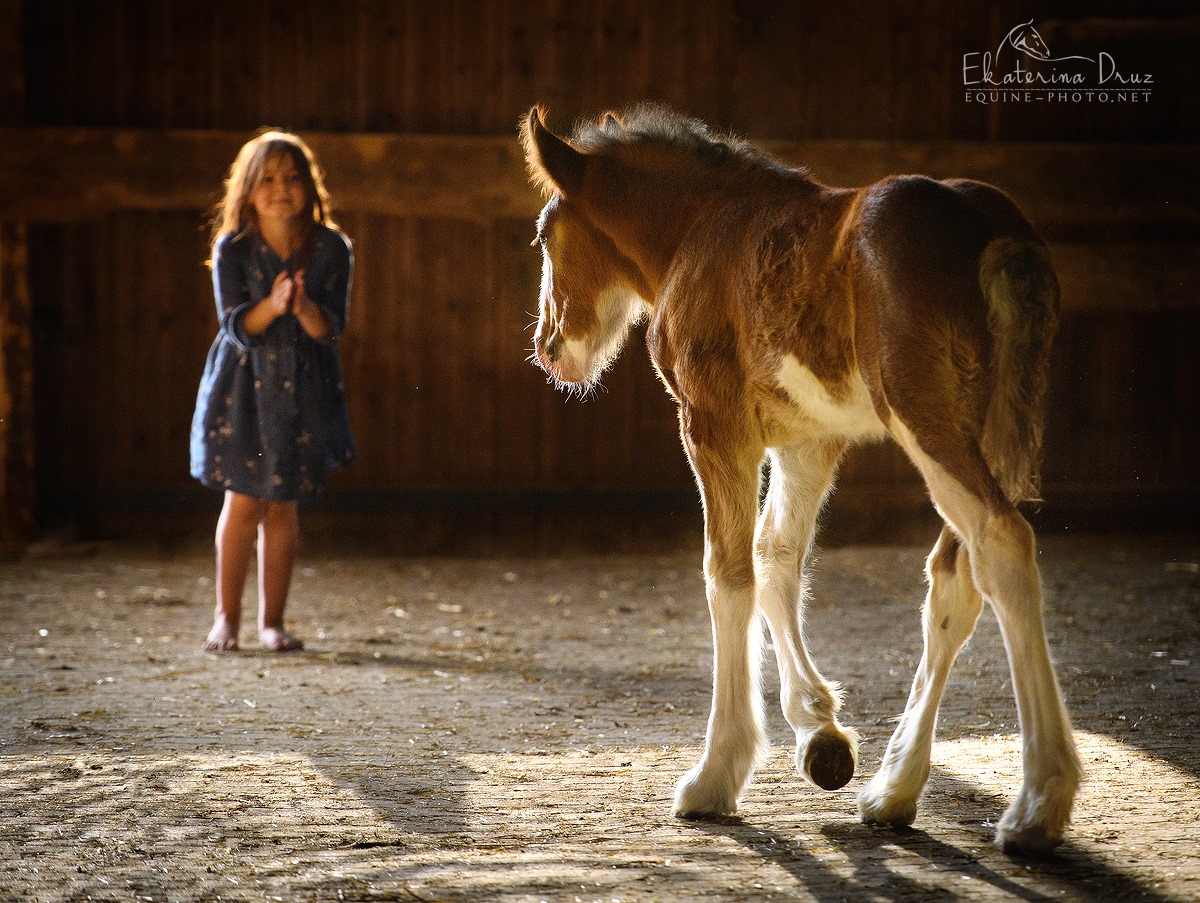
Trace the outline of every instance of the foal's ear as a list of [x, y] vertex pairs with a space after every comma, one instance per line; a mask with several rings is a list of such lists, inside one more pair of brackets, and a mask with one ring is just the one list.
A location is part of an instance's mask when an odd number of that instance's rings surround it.
[[539, 106], [533, 108], [522, 123], [521, 135], [531, 179], [547, 193], [558, 192], [564, 195], [569, 195], [581, 186], [587, 162], [586, 155], [580, 152], [545, 127], [543, 109]]

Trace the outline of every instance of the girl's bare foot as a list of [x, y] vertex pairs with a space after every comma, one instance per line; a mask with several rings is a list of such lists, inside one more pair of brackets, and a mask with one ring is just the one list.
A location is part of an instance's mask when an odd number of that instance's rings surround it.
[[267, 627], [262, 627], [259, 631], [260, 644], [269, 651], [284, 652], [302, 650], [304, 645], [300, 639], [288, 633], [281, 628]]
[[214, 653], [238, 650], [238, 630], [225, 618], [218, 614], [203, 647], [204, 651]]

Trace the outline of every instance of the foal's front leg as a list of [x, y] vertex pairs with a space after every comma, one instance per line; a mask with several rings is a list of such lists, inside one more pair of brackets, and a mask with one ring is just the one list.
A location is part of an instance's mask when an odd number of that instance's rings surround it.
[[841, 705], [840, 689], [823, 678], [808, 652], [803, 629], [803, 610], [805, 602], [804, 570], [818, 515], [844, 447], [843, 443], [810, 441], [772, 451], [770, 484], [757, 534], [758, 603], [771, 629], [779, 671], [782, 709], [796, 736], [796, 765], [801, 774], [821, 789], [836, 790], [853, 778], [857, 755], [857, 733], [839, 724], [836, 715]]
[[737, 798], [752, 774], [764, 737], [760, 683], [761, 661], [761, 635], [755, 611], [755, 584], [752, 549], [761, 450], [743, 450], [739, 453], [696, 443], [684, 436], [704, 502], [706, 539], [704, 566], [714, 645], [714, 678], [711, 710], [702, 760], [679, 781], [675, 797], [675, 815], [689, 817], [732, 814], [737, 809]]

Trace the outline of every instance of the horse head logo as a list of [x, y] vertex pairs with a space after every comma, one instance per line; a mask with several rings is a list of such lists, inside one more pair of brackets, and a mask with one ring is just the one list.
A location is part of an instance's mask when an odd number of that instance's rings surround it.
[[1008, 33], [1002, 43], [1021, 51], [1036, 59], [1045, 61], [1050, 59], [1049, 50], [1044, 40], [1033, 26], [1033, 19], [1028, 22], [1017, 26]]
[[1003, 48], [1007, 46], [1019, 51], [1034, 59], [1045, 62], [1068, 60], [1086, 60], [1090, 62], [1095, 62], [1090, 57], [1076, 56], [1052, 57], [1045, 41], [1034, 27], [1032, 18], [1029, 22], [1018, 25], [1009, 31], [1001, 42], [996, 53], [997, 60]]

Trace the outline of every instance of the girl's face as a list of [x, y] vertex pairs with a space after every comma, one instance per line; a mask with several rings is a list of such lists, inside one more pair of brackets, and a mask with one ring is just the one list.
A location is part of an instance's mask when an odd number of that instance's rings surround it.
[[271, 222], [281, 225], [290, 224], [305, 212], [309, 205], [303, 182], [290, 154], [281, 153], [268, 158], [264, 165], [262, 179], [250, 196], [260, 224]]

